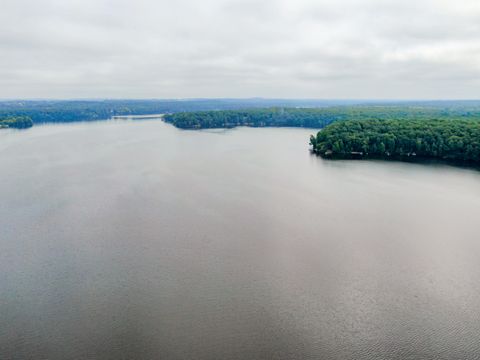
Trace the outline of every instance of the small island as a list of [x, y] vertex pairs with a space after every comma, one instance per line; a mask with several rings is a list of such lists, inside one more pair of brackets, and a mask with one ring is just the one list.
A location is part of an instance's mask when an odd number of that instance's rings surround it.
[[371, 158], [409, 161], [416, 160], [438, 160], [466, 164], [480, 164], [480, 121], [471, 119], [435, 119], [427, 120], [423, 119], [381, 120], [376, 119], [372, 120], [356, 120], [340, 121], [329, 125], [309, 139], [315, 153], [325, 158], [342, 159], [358, 159]]
[[31, 118], [26, 116], [16, 116], [18, 117], [14, 117], [0, 118], [0, 129], [10, 128], [21, 129], [29, 128], [33, 126], [33, 123]]

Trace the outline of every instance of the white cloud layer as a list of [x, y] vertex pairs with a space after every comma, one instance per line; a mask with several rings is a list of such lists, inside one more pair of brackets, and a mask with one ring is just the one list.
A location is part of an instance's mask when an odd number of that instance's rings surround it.
[[321, 98], [480, 98], [480, 0], [162, 0], [0, 0], [0, 98], [106, 98], [248, 97]]

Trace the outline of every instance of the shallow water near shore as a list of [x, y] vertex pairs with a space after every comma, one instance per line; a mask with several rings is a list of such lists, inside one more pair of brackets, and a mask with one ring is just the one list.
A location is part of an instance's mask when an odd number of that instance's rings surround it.
[[477, 359], [480, 353], [480, 241], [478, 221], [480, 210], [480, 171], [439, 164], [433, 165], [378, 161], [328, 161], [309, 153], [308, 140], [313, 129], [241, 128], [227, 130], [183, 131], [157, 120], [138, 121], [111, 121], [37, 126], [26, 131], [0, 130], [0, 359], [400, 359]]

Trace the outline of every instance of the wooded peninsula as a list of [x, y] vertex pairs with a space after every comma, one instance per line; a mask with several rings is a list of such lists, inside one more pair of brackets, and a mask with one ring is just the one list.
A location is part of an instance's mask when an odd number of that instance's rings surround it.
[[342, 159], [372, 158], [402, 160], [435, 159], [455, 162], [480, 164], [480, 121], [476, 120], [457, 119], [405, 120], [375, 120], [352, 120], [337, 122], [330, 125], [318, 132], [316, 136], [311, 135], [310, 142], [314, 152], [323, 157]]
[[459, 102], [450, 104], [436, 103], [407, 104], [403, 105], [358, 105], [309, 108], [298, 108], [278, 107], [254, 109], [237, 110], [181, 112], [169, 114], [164, 117], [165, 121], [179, 128], [186, 129], [229, 128], [240, 126], [263, 127], [293, 127], [322, 128], [334, 122], [352, 120], [397, 120], [404, 121], [408, 120], [457, 119], [480, 119], [480, 103]]

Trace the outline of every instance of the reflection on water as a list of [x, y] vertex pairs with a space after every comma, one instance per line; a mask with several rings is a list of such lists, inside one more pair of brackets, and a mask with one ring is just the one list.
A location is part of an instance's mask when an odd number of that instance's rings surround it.
[[309, 130], [240, 128], [226, 131], [181, 131], [157, 121], [107, 122], [39, 126], [26, 131], [2, 131], [0, 137], [0, 359], [471, 359], [480, 355], [480, 246], [477, 221], [480, 208], [480, 173], [474, 170], [398, 163], [342, 161], [327, 162], [309, 154], [307, 146]]

